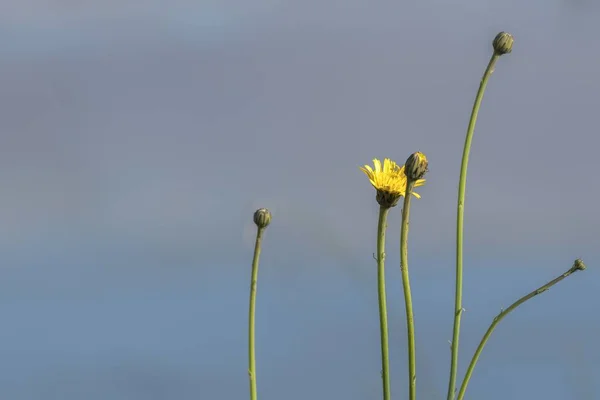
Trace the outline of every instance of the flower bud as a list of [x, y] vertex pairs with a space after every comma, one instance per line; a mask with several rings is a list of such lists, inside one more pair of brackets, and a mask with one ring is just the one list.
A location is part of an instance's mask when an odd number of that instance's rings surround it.
[[422, 179], [428, 170], [428, 161], [425, 155], [421, 152], [416, 152], [411, 155], [407, 160], [405, 164], [405, 169], [404, 171], [406, 175], [408, 180], [415, 181], [419, 179]]
[[506, 32], [499, 32], [496, 36], [493, 42], [493, 46], [494, 52], [498, 55], [509, 54], [512, 50], [514, 39], [512, 35]]
[[586, 266], [581, 259], [576, 259], [572, 267], [572, 269], [573, 271], [580, 270], [582, 271], [586, 269]]
[[269, 210], [265, 208], [262, 208], [257, 210], [254, 214], [254, 222], [258, 227], [258, 228], [262, 229], [267, 227], [271, 221], [271, 214]]

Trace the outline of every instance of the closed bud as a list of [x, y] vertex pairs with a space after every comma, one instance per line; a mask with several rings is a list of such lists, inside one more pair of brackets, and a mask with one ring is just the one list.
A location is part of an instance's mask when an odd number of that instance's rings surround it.
[[407, 160], [405, 164], [405, 169], [404, 171], [406, 175], [408, 180], [413, 181], [417, 180], [422, 179], [428, 170], [428, 161], [425, 155], [421, 152], [417, 152], [412, 154]]
[[262, 208], [257, 210], [254, 214], [254, 222], [258, 227], [262, 229], [267, 227], [270, 224], [271, 220], [271, 214], [269, 210], [265, 208]]
[[493, 42], [493, 46], [494, 52], [498, 55], [509, 54], [512, 50], [514, 39], [512, 35], [506, 32], [499, 32], [496, 36]]
[[586, 266], [581, 259], [576, 259], [572, 267], [572, 269], [573, 271], [580, 270], [582, 271], [586, 269]]

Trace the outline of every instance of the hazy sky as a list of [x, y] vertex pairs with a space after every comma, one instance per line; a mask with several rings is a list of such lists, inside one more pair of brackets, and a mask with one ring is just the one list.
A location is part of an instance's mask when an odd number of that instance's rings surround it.
[[[0, 391], [16, 399], [35, 399], [53, 390], [57, 399], [97, 398], [238, 398], [246, 395], [245, 313], [253, 235], [252, 211], [269, 206], [274, 216], [265, 241], [259, 293], [259, 384], [266, 398], [377, 398], [380, 388], [373, 251], [377, 211], [374, 191], [358, 167], [377, 157], [403, 161], [416, 149], [427, 153], [430, 163], [428, 181], [413, 204], [410, 253], [416, 301], [420, 299], [423, 336], [420, 383], [424, 400], [443, 397], [449, 354], [457, 181], [465, 132], [472, 104], [495, 34], [503, 29], [515, 35], [514, 53], [501, 58], [488, 86], [474, 139], [467, 187], [465, 306], [474, 310], [465, 319], [465, 363], [480, 335], [499, 308], [567, 269], [577, 256], [591, 267], [511, 316], [473, 378], [472, 398], [524, 398], [544, 392], [546, 398], [592, 399], [600, 397], [600, 387], [590, 388], [583, 372], [600, 374], [600, 350], [595, 347], [600, 327], [594, 313], [598, 298], [600, 215], [595, 204], [600, 195], [597, 114], [600, 101], [599, 54], [596, 50], [600, 7], [590, 0], [411, 2], [237, 0], [144, 2], [129, 0], [80, 3], [69, 1], [0, 1], [0, 209], [1, 319], [4, 325], [0, 338]], [[388, 237], [390, 293], [395, 330], [395, 392], [404, 394], [405, 343], [397, 253], [399, 208], [392, 213]], [[559, 341], [569, 348], [552, 357], [545, 353]], [[163, 382], [157, 390], [136, 381]]]

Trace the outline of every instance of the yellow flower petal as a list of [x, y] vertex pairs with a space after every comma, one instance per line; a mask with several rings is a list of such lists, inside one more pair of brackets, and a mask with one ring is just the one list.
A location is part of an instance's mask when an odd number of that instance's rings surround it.
[[381, 172], [382, 170], [382, 168], [380, 160], [375, 158], [376, 159], [373, 159], [374, 166], [375, 168], [375, 172]]

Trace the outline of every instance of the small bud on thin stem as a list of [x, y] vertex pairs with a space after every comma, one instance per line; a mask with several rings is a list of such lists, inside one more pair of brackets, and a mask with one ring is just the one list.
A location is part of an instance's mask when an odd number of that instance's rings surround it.
[[455, 301], [453, 331], [450, 373], [447, 396], [447, 400], [454, 400], [455, 396], [456, 382], [456, 375], [458, 367], [458, 356], [462, 307], [463, 261], [464, 208], [468, 164], [472, 140], [479, 111], [487, 83], [494, 69], [496, 62], [502, 54], [509, 53], [512, 49], [513, 39], [511, 35], [502, 31], [496, 37], [493, 42], [494, 51], [481, 80], [480, 85], [474, 103], [467, 131], [462, 158], [458, 192], [457, 213], [456, 260]]
[[271, 214], [269, 210], [265, 208], [259, 208], [254, 214], [254, 223], [260, 228], [265, 228], [270, 224], [271, 220]]
[[266, 208], [262, 208], [255, 211], [253, 219], [258, 228], [257, 233], [254, 254], [252, 265], [250, 290], [249, 309], [248, 342], [248, 361], [249, 363], [248, 372], [250, 384], [250, 400], [257, 400], [256, 366], [255, 345], [255, 319], [256, 295], [258, 275], [259, 261], [261, 250], [262, 239], [265, 229], [269, 224], [271, 220], [271, 214]]
[[490, 326], [483, 337], [473, 356], [464, 378], [457, 397], [457, 400], [463, 400], [469, 382], [476, 364], [481, 353], [487, 342], [497, 325], [504, 317], [528, 300], [546, 291], [559, 282], [579, 270], [585, 270], [586, 266], [581, 259], [577, 259], [571, 268], [564, 273], [546, 284], [524, 296], [502, 311], [494, 318]]
[[510, 33], [504, 32], [499, 32], [493, 41], [493, 47], [495, 54], [502, 55], [506, 54], [511, 53], [514, 41], [513, 37]]

